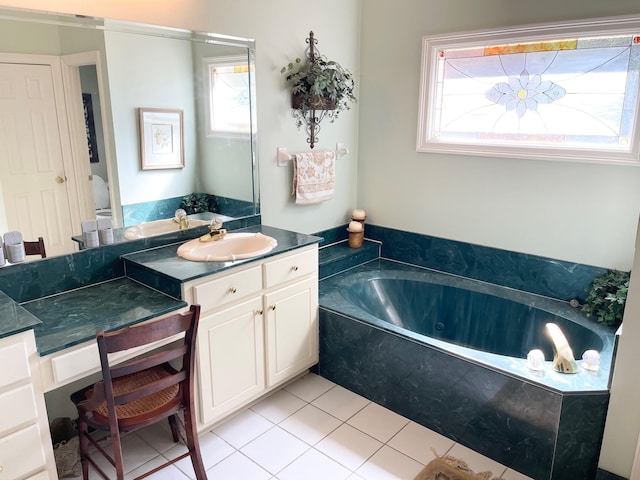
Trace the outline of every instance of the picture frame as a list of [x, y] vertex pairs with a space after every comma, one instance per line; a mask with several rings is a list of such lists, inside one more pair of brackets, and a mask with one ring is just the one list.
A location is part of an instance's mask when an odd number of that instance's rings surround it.
[[139, 120], [141, 163], [142, 170], [150, 170], [184, 168], [184, 151], [183, 110], [177, 109], [145, 108], [139, 108]]
[[90, 93], [83, 93], [82, 95], [85, 124], [88, 147], [88, 154], [90, 163], [98, 163], [99, 161], [97, 146], [95, 126], [94, 119], [92, 97]]

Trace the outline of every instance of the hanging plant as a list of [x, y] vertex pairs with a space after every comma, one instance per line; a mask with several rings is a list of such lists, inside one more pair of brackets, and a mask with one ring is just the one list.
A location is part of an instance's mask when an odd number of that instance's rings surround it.
[[312, 31], [306, 41], [309, 45], [304, 60], [297, 58], [282, 68], [281, 72], [284, 76], [291, 92], [291, 102], [297, 127], [305, 126], [309, 135], [308, 142], [312, 149], [316, 141], [320, 123], [325, 116], [329, 117], [331, 122], [335, 121], [343, 111], [350, 109], [350, 104], [356, 102], [356, 98], [353, 92], [355, 85], [352, 73], [337, 62], [328, 60], [325, 56], [319, 54], [315, 48], [316, 41]]
[[588, 295], [582, 309], [588, 317], [595, 316], [598, 322], [608, 326], [618, 327], [622, 322], [628, 289], [629, 285], [630, 273], [614, 270], [610, 270], [605, 273], [600, 275], [595, 278], [591, 286], [587, 291]]
[[[355, 85], [352, 73], [336, 62], [328, 60], [325, 56], [316, 55], [313, 60], [309, 58], [302, 60], [298, 58], [281, 69], [281, 73], [284, 75], [292, 95], [292, 107], [300, 112], [303, 117], [313, 110], [332, 110], [331, 121], [336, 120], [341, 112], [350, 109], [351, 104], [357, 100], [353, 92]], [[297, 120], [297, 127], [303, 126], [303, 119], [299, 116]]]

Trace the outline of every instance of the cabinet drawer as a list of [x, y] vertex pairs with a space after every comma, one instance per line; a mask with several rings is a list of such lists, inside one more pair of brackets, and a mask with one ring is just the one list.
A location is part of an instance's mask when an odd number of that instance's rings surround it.
[[[30, 372], [27, 348], [25, 342], [21, 342], [6, 346], [0, 348], [0, 364], [4, 367], [0, 369], [0, 388], [20, 381], [30, 377]], [[10, 369], [6, 367], [11, 366]]]
[[265, 263], [264, 266], [265, 288], [269, 288], [285, 282], [297, 279], [309, 274], [316, 272], [318, 268], [318, 250], [314, 249], [301, 253], [287, 256], [280, 259]]
[[0, 434], [11, 430], [21, 425], [26, 424], [37, 418], [37, 410], [33, 388], [30, 384], [0, 394], [0, 412], [4, 412], [0, 417]]
[[51, 361], [54, 382], [61, 383], [81, 375], [85, 375], [91, 373], [100, 369], [100, 361], [97, 343], [93, 342], [87, 345], [77, 348], [71, 351], [54, 356]]
[[193, 287], [193, 291], [194, 303], [200, 304], [203, 312], [219, 307], [224, 304], [243, 298], [249, 295], [255, 294], [262, 289], [262, 284], [261, 271], [259, 266], [219, 278]]
[[24, 429], [0, 439], [0, 479], [12, 480], [23, 477], [30, 472], [33, 472], [43, 467], [45, 463], [45, 459], [43, 450], [41, 446], [41, 439], [39, 429], [35, 424]]

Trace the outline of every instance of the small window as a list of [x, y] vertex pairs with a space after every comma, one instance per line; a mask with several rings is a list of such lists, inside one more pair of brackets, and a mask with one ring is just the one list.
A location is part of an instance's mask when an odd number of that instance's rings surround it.
[[251, 97], [253, 66], [249, 64], [246, 56], [222, 56], [203, 59], [205, 76], [207, 112], [206, 116], [207, 136], [246, 136], [251, 134], [252, 112]]
[[452, 35], [423, 37], [420, 107], [417, 143], [417, 151], [615, 163], [640, 165], [637, 129], [638, 124], [640, 61], [640, 19], [626, 17], [568, 24], [539, 25], [492, 32], [471, 32]]

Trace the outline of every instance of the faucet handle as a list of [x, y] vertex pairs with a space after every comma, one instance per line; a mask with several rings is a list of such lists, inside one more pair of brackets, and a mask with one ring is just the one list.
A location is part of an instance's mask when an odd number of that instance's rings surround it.
[[213, 230], [218, 230], [222, 227], [223, 223], [221, 219], [218, 217], [213, 217], [210, 224], [210, 229]]
[[174, 218], [178, 220], [182, 218], [182, 217], [186, 217], [187, 215], [186, 211], [183, 209], [177, 209], [174, 214]]

